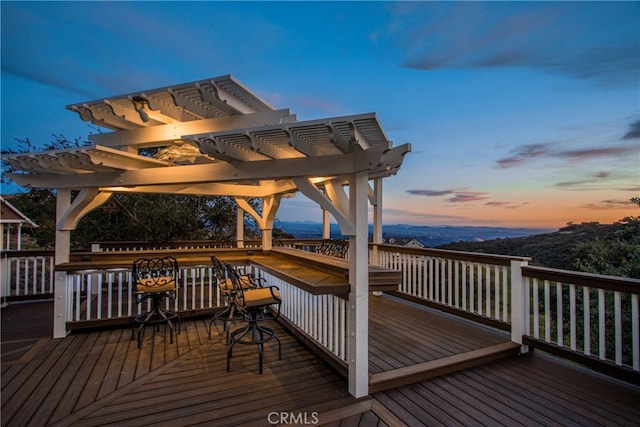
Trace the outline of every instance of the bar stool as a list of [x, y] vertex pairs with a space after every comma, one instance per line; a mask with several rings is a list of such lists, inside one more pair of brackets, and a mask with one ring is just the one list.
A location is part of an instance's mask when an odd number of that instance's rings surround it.
[[[210, 255], [211, 259], [214, 275], [223, 300], [224, 300], [226, 307], [222, 310], [217, 311], [209, 321], [208, 328], [209, 338], [211, 339], [213, 325], [218, 320], [223, 321], [223, 331], [226, 335], [226, 344], [229, 344], [229, 333], [227, 323], [238, 320], [242, 320], [243, 316], [237, 307], [235, 300], [236, 293], [231, 280], [227, 278], [225, 266], [216, 256]], [[249, 275], [241, 275], [240, 280], [241, 285], [245, 290], [259, 286], [259, 284], [253, 281]]]
[[133, 262], [132, 277], [136, 302], [140, 305], [150, 299], [150, 309], [142, 312], [134, 318], [132, 338], [137, 335], [138, 348], [140, 349], [145, 326], [152, 325], [159, 328], [160, 324], [164, 324], [170, 328], [170, 342], [173, 343], [174, 326], [172, 321], [177, 320], [178, 324], [177, 334], [180, 334], [180, 318], [177, 312], [164, 308], [164, 300], [175, 300], [178, 287], [178, 263], [173, 256], [151, 258], [141, 258]]
[[[227, 265], [227, 278], [230, 279], [235, 292], [235, 303], [238, 309], [243, 315], [246, 325], [231, 332], [229, 336], [230, 344], [227, 353], [227, 371], [230, 371], [230, 361], [233, 353], [233, 349], [236, 344], [257, 346], [259, 357], [259, 374], [263, 373], [263, 348], [265, 343], [273, 340], [277, 341], [279, 360], [281, 360], [281, 343], [273, 329], [263, 326], [261, 322], [277, 319], [280, 313], [281, 297], [277, 287], [273, 286], [246, 289], [242, 286], [241, 279], [235, 268]], [[275, 316], [267, 309], [274, 304], [277, 308]]]

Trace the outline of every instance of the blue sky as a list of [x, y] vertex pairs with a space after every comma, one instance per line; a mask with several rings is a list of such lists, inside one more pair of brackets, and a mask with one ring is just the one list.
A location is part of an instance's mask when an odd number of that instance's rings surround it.
[[[597, 221], [608, 223], [639, 212], [629, 199], [640, 194], [640, 4], [636, 2], [14, 2], [2, 1], [1, 114], [2, 149], [16, 147], [16, 140], [28, 138], [38, 146], [51, 141], [54, 134], [83, 139], [96, 131], [64, 106], [97, 98], [231, 74], [277, 108], [290, 108], [301, 120], [375, 112], [393, 144], [411, 143], [413, 147], [398, 175], [385, 181], [384, 223], [561, 227], [568, 222]], [[284, 201], [278, 216], [282, 220], [322, 220], [316, 205], [300, 196]]]

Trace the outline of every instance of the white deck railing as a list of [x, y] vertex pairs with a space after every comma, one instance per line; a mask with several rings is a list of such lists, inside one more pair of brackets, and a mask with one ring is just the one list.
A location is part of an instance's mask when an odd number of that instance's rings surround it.
[[3, 252], [0, 262], [0, 292], [3, 299], [10, 298], [49, 296], [53, 293], [54, 273], [54, 259], [52, 254], [46, 252], [38, 251], [31, 253], [27, 251], [10, 252]]
[[[142, 308], [136, 302], [132, 286], [131, 271], [128, 267], [119, 269], [74, 271], [67, 274], [67, 301], [69, 301], [67, 316], [67, 322], [93, 321], [97, 320], [123, 318], [139, 314]], [[215, 281], [212, 266], [181, 266], [179, 276], [179, 289], [175, 300], [166, 302], [167, 308], [180, 311], [193, 311], [218, 307], [222, 305], [219, 289]]]
[[526, 265], [529, 259], [518, 257], [496, 256], [430, 249], [408, 249], [387, 245], [378, 247], [378, 266], [402, 271], [403, 280], [398, 290], [404, 294], [436, 304], [449, 307], [472, 314], [486, 317], [498, 321], [508, 323], [511, 318], [511, 275], [512, 261], [517, 261], [516, 268]]
[[613, 363], [618, 366], [629, 366], [635, 371], [640, 371], [640, 326], [639, 305], [640, 281], [631, 279], [536, 267], [523, 268], [525, 303], [525, 334], [532, 339], [547, 343], [559, 348]]
[[[516, 340], [513, 327], [523, 325], [517, 334], [523, 342], [548, 344], [550, 349], [598, 359], [640, 372], [640, 321], [638, 303], [640, 291], [640, 280], [528, 266], [527, 258], [511, 257], [430, 249], [409, 249], [381, 244], [378, 248], [378, 265], [402, 271], [403, 279], [398, 292], [427, 303], [507, 324], [512, 328], [512, 339]], [[514, 295], [520, 296], [514, 305]]]
[[347, 301], [334, 295], [313, 295], [287, 282], [264, 271], [259, 271], [258, 275], [266, 279], [266, 283], [278, 287], [282, 298], [281, 315], [315, 341], [343, 361], [347, 361], [347, 323], [346, 319]]
[[[640, 280], [527, 266], [527, 258], [510, 257], [429, 249], [413, 249], [381, 244], [377, 249], [377, 265], [402, 271], [403, 279], [398, 290], [400, 294], [457, 312], [503, 324], [505, 329], [512, 328], [513, 341], [548, 346], [582, 357], [593, 358], [640, 372], [640, 317], [639, 310]], [[131, 289], [130, 269], [71, 272], [67, 274], [67, 322], [97, 321], [131, 316], [139, 311]], [[346, 353], [346, 301], [336, 296], [315, 296], [264, 272], [256, 271], [281, 289], [283, 298], [282, 315], [318, 343], [344, 361]], [[2, 297], [32, 297], [40, 295], [51, 296], [54, 291], [53, 257], [45, 255], [28, 255], [23, 252], [18, 256], [2, 253]], [[219, 307], [222, 303], [210, 266], [181, 267], [179, 296], [171, 303], [178, 311], [194, 311]]]

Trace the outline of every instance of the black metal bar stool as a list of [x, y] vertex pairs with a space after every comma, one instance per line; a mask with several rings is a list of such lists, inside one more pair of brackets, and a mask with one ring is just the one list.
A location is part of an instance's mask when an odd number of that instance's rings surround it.
[[[225, 303], [226, 307], [222, 310], [217, 311], [209, 321], [208, 328], [209, 338], [211, 339], [212, 330], [213, 326], [217, 320], [223, 321], [223, 331], [226, 335], [226, 344], [229, 344], [229, 332], [227, 324], [233, 321], [243, 320], [243, 314], [239, 311], [235, 301], [236, 294], [231, 280], [227, 278], [225, 265], [213, 255], [210, 256], [212, 262], [214, 275], [221, 295]], [[259, 286], [249, 275], [241, 275], [240, 280], [241, 285], [245, 290]]]
[[175, 258], [167, 256], [160, 258], [142, 258], [134, 261], [132, 269], [132, 276], [136, 301], [139, 305], [150, 299], [150, 309], [142, 312], [134, 318], [132, 340], [136, 334], [139, 349], [141, 345], [145, 326], [152, 325], [158, 328], [162, 323], [170, 328], [170, 342], [173, 343], [174, 326], [172, 321], [177, 320], [178, 324], [177, 333], [180, 334], [181, 322], [177, 312], [164, 308], [165, 299], [175, 300], [178, 287], [178, 264]]
[[[229, 338], [230, 344], [227, 353], [227, 371], [230, 371], [230, 361], [233, 353], [233, 349], [236, 344], [247, 345], [257, 345], [259, 357], [259, 374], [263, 373], [263, 352], [264, 344], [273, 340], [277, 341], [279, 360], [281, 359], [281, 343], [274, 330], [260, 324], [265, 321], [275, 320], [279, 315], [280, 311], [281, 299], [278, 288], [274, 286], [264, 287], [256, 287], [247, 289], [242, 286], [242, 281], [237, 271], [231, 266], [227, 266], [227, 277], [232, 283], [235, 293], [235, 303], [239, 311], [243, 314], [246, 325], [231, 332]], [[267, 308], [273, 305], [277, 306], [276, 315], [271, 313]]]

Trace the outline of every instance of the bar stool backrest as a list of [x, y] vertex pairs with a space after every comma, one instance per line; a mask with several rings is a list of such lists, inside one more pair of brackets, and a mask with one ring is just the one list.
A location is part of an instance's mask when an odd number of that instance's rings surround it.
[[135, 292], [139, 294], [146, 294], [162, 292], [168, 293], [176, 291], [179, 283], [178, 278], [179, 272], [177, 260], [173, 257], [169, 256], [163, 257], [141, 258], [134, 261], [132, 269], [132, 275], [135, 287]]

